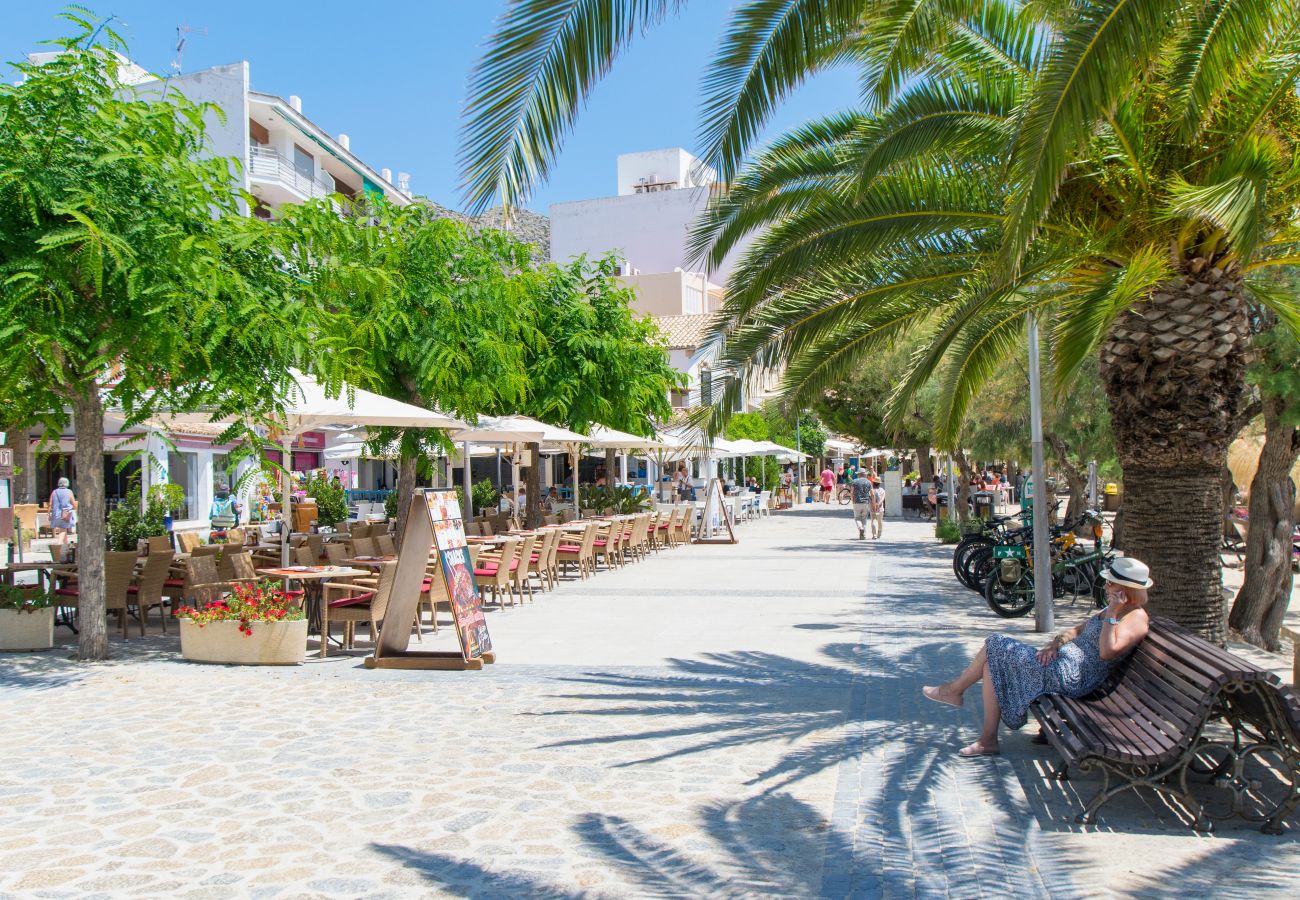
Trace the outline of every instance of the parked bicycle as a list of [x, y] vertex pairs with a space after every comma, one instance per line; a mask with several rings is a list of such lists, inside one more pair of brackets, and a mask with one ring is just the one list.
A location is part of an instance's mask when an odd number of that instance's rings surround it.
[[[1090, 597], [1097, 608], [1105, 607], [1105, 584], [1101, 575], [1115, 555], [1113, 550], [1106, 548], [1101, 538], [1101, 515], [1089, 509], [1071, 526], [1053, 529], [1051, 563], [1052, 596], [1055, 600], [1069, 597], [1072, 605], [1084, 597]], [[1006, 618], [1026, 615], [1035, 606], [1035, 578], [1032, 541], [997, 545], [993, 550], [995, 565], [985, 579], [983, 592], [987, 603], [997, 615]], [[1093, 548], [1087, 549], [1078, 543], [1074, 530], [1085, 523], [1091, 526], [1094, 540]]]

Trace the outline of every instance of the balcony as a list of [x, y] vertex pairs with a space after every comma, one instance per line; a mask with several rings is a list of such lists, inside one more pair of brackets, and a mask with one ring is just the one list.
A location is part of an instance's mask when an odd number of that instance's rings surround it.
[[291, 161], [270, 147], [255, 146], [250, 149], [249, 177], [257, 192], [268, 205], [277, 206], [284, 202], [299, 203], [309, 199], [324, 198], [335, 192], [336, 186], [333, 177], [323, 171], [313, 176], [308, 176], [296, 170]]

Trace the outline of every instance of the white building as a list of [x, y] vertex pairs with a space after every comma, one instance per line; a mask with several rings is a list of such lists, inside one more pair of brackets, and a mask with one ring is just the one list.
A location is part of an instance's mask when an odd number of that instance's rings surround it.
[[[250, 214], [271, 219], [284, 206], [338, 193], [348, 196], [383, 195], [398, 206], [411, 203], [408, 174], [374, 169], [353, 152], [348, 134], [331, 135], [304, 115], [302, 100], [296, 96], [285, 98], [252, 90], [249, 63], [245, 61], [161, 79], [123, 58], [118, 80], [146, 96], [176, 90], [193, 102], [214, 104], [223, 111], [225, 120], [210, 114], [206, 120], [210, 154], [235, 159], [239, 167], [231, 172], [232, 188], [249, 192], [257, 200]], [[168, 480], [183, 487], [186, 497], [185, 520], [205, 526], [216, 490], [227, 483], [226, 454], [231, 450], [197, 433], [172, 435], [170, 448], [157, 436], [111, 434], [105, 438], [105, 477], [108, 497], [121, 497], [138, 464], [132, 463], [121, 473], [116, 468], [128, 454], [147, 448], [154, 461], [144, 469], [145, 484]], [[46, 498], [58, 476], [71, 472], [71, 435], [67, 434], [56, 444], [37, 448], [44, 454], [21, 493]], [[333, 436], [323, 432], [310, 432], [297, 439], [289, 466], [298, 472], [322, 467], [323, 452]], [[29, 60], [39, 64], [55, 54], [30, 54]], [[375, 477], [386, 478], [386, 470], [376, 469]]]

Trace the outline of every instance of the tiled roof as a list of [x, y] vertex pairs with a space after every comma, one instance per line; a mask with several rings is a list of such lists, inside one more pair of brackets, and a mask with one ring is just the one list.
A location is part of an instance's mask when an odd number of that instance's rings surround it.
[[703, 343], [713, 322], [714, 316], [710, 314], [695, 314], [691, 315], [663, 316], [652, 317], [654, 322], [667, 336], [667, 342], [670, 349], [694, 350]]

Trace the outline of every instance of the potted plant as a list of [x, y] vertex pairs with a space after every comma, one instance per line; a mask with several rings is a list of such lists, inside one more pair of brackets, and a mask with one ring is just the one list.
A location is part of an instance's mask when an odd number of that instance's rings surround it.
[[343, 487], [324, 477], [313, 477], [306, 484], [306, 495], [314, 498], [317, 506], [316, 525], [332, 528], [343, 522], [347, 521], [349, 514], [347, 495]]
[[53, 634], [55, 607], [52, 597], [47, 593], [36, 590], [4, 585], [0, 589], [0, 651], [21, 651], [50, 649], [53, 645]]
[[175, 612], [180, 624], [182, 658], [190, 661], [248, 665], [294, 665], [302, 662], [306, 653], [307, 623], [303, 609], [293, 608], [278, 582], [264, 582], [255, 584], [237, 584], [228, 599], [207, 602], [198, 607], [181, 608]]
[[165, 533], [172, 531], [175, 512], [184, 508], [185, 496], [183, 486], [171, 483], [163, 483], [151, 486], [149, 491], [147, 516], [160, 514]]

